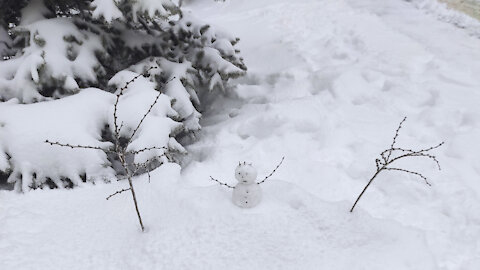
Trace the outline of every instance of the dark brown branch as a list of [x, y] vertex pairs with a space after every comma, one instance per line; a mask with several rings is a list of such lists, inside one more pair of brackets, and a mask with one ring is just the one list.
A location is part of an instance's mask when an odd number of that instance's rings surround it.
[[382, 165], [381, 161], [378, 159], [375, 160], [376, 164], [377, 171], [381, 169], [380, 168], [381, 166], [379, 165]]
[[120, 194], [126, 191], [128, 191], [131, 189], [129, 188], [125, 189], [123, 189], [115, 192], [115, 193], [112, 194], [107, 197], [106, 200], [108, 200], [112, 197], [116, 195]]
[[396, 148], [393, 148], [385, 150], [380, 154], [381, 156], [384, 155], [390, 151], [395, 152], [393, 151], [408, 152], [415, 152], [415, 151], [410, 149]]
[[415, 172], [400, 168], [385, 168], [385, 170], [391, 170], [404, 172], [416, 175], [420, 177], [424, 180], [427, 185], [431, 186], [431, 185], [428, 181], [426, 177], [419, 173]]
[[165, 152], [164, 154], [155, 156], [149, 159], [144, 162], [140, 163], [134, 163], [134, 165], [137, 169], [140, 166], [145, 166], [152, 162], [156, 160], [158, 160], [162, 157], [166, 157], [166, 156]]
[[402, 127], [403, 123], [406, 121], [407, 117], [404, 117], [404, 118], [400, 123], [397, 129], [391, 145], [390, 148], [390, 150], [386, 159], [388, 161], [390, 157], [397, 139], [399, 135], [399, 132]]
[[150, 172], [147, 166], [147, 165], [149, 161], [148, 159], [146, 162], [142, 163], [134, 163], [135, 170], [133, 171], [132, 175], [136, 175], [137, 174], [139, 170], [143, 168], [147, 174], [148, 178], [148, 182], [150, 183], [151, 181], [151, 177]]
[[149, 147], [138, 150], [132, 151], [128, 151], [127, 153], [133, 154], [137, 154], [143, 152], [157, 149], [158, 150], [162, 149], [164, 150], [168, 150], [168, 148], [166, 147], [160, 147], [152, 146], [154, 147]]
[[143, 223], [139, 209], [135, 191], [133, 185], [132, 177], [133, 177], [132, 173], [130, 171], [126, 162], [124, 153], [119, 153], [119, 158], [124, 169], [126, 173], [129, 185], [129, 188], [131, 192], [134, 203], [135, 208], [142, 232], [144, 232], [144, 227]]
[[118, 134], [122, 133], [121, 132], [121, 130], [124, 126], [124, 122], [122, 121], [118, 129]]
[[[150, 113], [151, 111], [158, 101], [159, 97], [163, 94], [162, 93], [160, 90], [154, 101], [150, 106], [146, 113], [143, 116], [136, 127], [131, 135], [127, 144], [129, 144], [133, 139], [136, 133], [139, 129], [145, 119]], [[165, 85], [171, 82], [176, 77], [173, 77], [165, 83]]]
[[439, 162], [435, 156], [428, 154], [423, 153], [425, 152], [413, 152], [411, 153], [406, 154], [399, 156], [398, 156], [389, 161], [384, 165], [389, 165], [393, 163], [395, 161], [403, 158], [410, 157], [426, 157], [432, 159], [437, 165], [440, 171], [441, 169]]
[[437, 145], [429, 148], [417, 151], [414, 153], [419, 153], [431, 151], [432, 150], [438, 148], [444, 144], [446, 142], [442, 142]]
[[[131, 193], [137, 215], [142, 231], [145, 229], [142, 220], [137, 201], [132, 179], [134, 175], [139, 169], [141, 167], [145, 168], [149, 178], [150, 183], [150, 175], [147, 166], [148, 162], [150, 162], [154, 159], [148, 160], [144, 163], [138, 164], [134, 164], [135, 168], [133, 172], [129, 169], [129, 164], [127, 164], [126, 159], [127, 154], [136, 154], [155, 149], [167, 149], [163, 147], [150, 147], [134, 151], [126, 151], [131, 142], [133, 137], [140, 127], [144, 120], [152, 110], [153, 107], [157, 102], [161, 94], [160, 90], [151, 106], [142, 118], [133, 132], [127, 143], [123, 146], [120, 145], [120, 132], [123, 126], [123, 121], [119, 127], [118, 122], [118, 107], [121, 97], [130, 84], [143, 75], [144, 74], [139, 74], [123, 85], [125, 86], [121, 87], [116, 95], [116, 99], [114, 105], [113, 117], [114, 119], [114, 149], [112, 150], [104, 149], [100, 147], [79, 145], [64, 144], [47, 140], [44, 142], [54, 145], [73, 148], [82, 148], [100, 150], [113, 153], [118, 157], [125, 172], [126, 178], [129, 184], [129, 188], [120, 190], [110, 195], [106, 198], [107, 200], [114, 196], [129, 190]], [[143, 73], [148, 75], [150, 70], [159, 67], [152, 66]], [[165, 153], [161, 155], [166, 155]]]
[[285, 157], [282, 157], [281, 161], [279, 163], [273, 171], [261, 181], [256, 184], [261, 184], [263, 183], [269, 178], [273, 175], [283, 162]]
[[[114, 110], [113, 114], [114, 118], [114, 123], [116, 142], [114, 143], [118, 144], [118, 143], [120, 136], [120, 131], [121, 127], [118, 126], [118, 118], [117, 114], [118, 110], [118, 106], [120, 98], [131, 83], [132, 83], [140, 77], [149, 72], [150, 70], [158, 68], [157, 66], [151, 66], [144, 73], [140, 74], [139, 74], [134, 77], [124, 85], [124, 86], [119, 89], [119, 91], [116, 96], [116, 100], [114, 104]], [[115, 146], [118, 147], [117, 145]]]
[[90, 149], [101, 150], [107, 152], [114, 152], [114, 151], [106, 149], [100, 147], [84, 145], [79, 145], [65, 144], [58, 142], [54, 142], [47, 140], [45, 140], [45, 143], [47, 143], [51, 145], [55, 145], [64, 147], [68, 147], [73, 149], [75, 148]]
[[211, 180], [216, 182], [220, 184], [221, 185], [223, 185], [229, 188], [235, 189], [234, 188], [236, 187], [231, 186], [216, 179], [210, 176], [210, 178]]
[[382, 170], [377, 170], [376, 172], [369, 181], [360, 194], [357, 198], [352, 207], [350, 210], [350, 212], [353, 212], [354, 209], [360, 199], [371, 184], [376, 177], [381, 171]]
[[[396, 131], [391, 145], [389, 149], [387, 149], [380, 153], [381, 160], [376, 158], [375, 162], [376, 166], [376, 171], [374, 175], [370, 179], [360, 194], [357, 198], [350, 210], [352, 212], [360, 199], [376, 177], [381, 171], [386, 170], [395, 171], [399, 171], [415, 175], [421, 177], [429, 187], [431, 185], [426, 177], [420, 173], [401, 168], [397, 168], [387, 167], [396, 161], [408, 157], [425, 157], [434, 161], [438, 167], [439, 170], [441, 170], [440, 164], [436, 157], [436, 156], [426, 153], [428, 152], [437, 148], [438, 148], [444, 144], [444, 142], [442, 142], [437, 145], [428, 148], [415, 151], [415, 150], [394, 147], [397, 141], [398, 136], [403, 124], [406, 120], [406, 116], [400, 123]], [[402, 153], [398, 156], [392, 157], [392, 153], [398, 152]]]

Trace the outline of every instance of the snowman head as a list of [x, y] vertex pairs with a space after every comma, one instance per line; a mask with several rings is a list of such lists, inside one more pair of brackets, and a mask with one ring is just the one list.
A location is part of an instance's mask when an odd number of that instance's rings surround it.
[[236, 168], [235, 173], [235, 178], [241, 183], [247, 184], [251, 184], [255, 183], [257, 175], [257, 172], [255, 168], [250, 164], [245, 162], [241, 162]]

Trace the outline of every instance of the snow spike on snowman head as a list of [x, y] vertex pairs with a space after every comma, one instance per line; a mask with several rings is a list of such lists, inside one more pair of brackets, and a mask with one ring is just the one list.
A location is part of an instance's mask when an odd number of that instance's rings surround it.
[[256, 180], [257, 176], [257, 171], [253, 166], [251, 163], [245, 163], [247, 162], [240, 163], [239, 161], [239, 165], [236, 167], [235, 172], [235, 177], [239, 183], [248, 184], [254, 184]]

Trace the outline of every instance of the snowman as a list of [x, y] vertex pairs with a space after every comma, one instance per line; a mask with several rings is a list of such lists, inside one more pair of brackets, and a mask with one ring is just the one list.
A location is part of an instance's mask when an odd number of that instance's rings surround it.
[[238, 206], [242, 208], [251, 208], [259, 204], [261, 200], [262, 196], [262, 191], [259, 184], [256, 182], [257, 172], [255, 168], [251, 164], [243, 163], [239, 163], [235, 170], [235, 177], [238, 182], [233, 188], [232, 199], [233, 203]]
[[282, 163], [284, 159], [284, 156], [275, 169], [266, 177], [260, 182], [256, 182], [257, 175], [257, 171], [252, 164], [244, 162], [243, 163], [239, 163], [235, 170], [235, 177], [238, 182], [235, 186], [231, 186], [216, 179], [210, 176], [210, 179], [220, 184], [233, 189], [232, 198], [232, 202], [239, 207], [244, 208], [250, 208], [254, 207], [259, 204], [262, 198], [262, 191], [260, 185], [273, 175], [273, 174], [279, 167]]

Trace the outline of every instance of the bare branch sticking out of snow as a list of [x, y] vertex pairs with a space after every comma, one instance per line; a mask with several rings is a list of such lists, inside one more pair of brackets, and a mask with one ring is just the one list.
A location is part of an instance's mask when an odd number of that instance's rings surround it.
[[[120, 132], [124, 122], [119, 125], [118, 109], [121, 98], [126, 92], [127, 88], [143, 75], [139, 74], [126, 82], [124, 86], [120, 88], [116, 96], [113, 113], [114, 131], [114, 135], [115, 139], [114, 144], [114, 149], [112, 150], [105, 149], [101, 147], [85, 145], [75, 145], [67, 143], [53, 142], [47, 140], [44, 142], [52, 145], [71, 148], [77, 148], [113, 152], [116, 157], [120, 160], [122, 166], [129, 184], [129, 188], [122, 189], [110, 195], [106, 198], [107, 200], [114, 196], [127, 191], [131, 192], [138, 219], [140, 224], [141, 230], [145, 230], [141, 215], [140, 213], [137, 199], [133, 184], [133, 178], [140, 168], [144, 168], [145, 169], [150, 181], [150, 176], [148, 168], [148, 164], [153, 161], [158, 159], [160, 157], [157, 156], [142, 163], [134, 163], [135, 169], [131, 171], [130, 164], [127, 160], [127, 156], [159, 149], [165, 150], [167, 148], [155, 146], [147, 147], [137, 150], [127, 150], [132, 142], [136, 134], [139, 130], [147, 117], [152, 113], [153, 109], [158, 102], [161, 95], [163, 94], [159, 91], [154, 100], [150, 105], [148, 109], [135, 126], [136, 126], [126, 142], [122, 142]], [[157, 67], [150, 67], [144, 74], [148, 74], [148, 72]], [[161, 156], [166, 155], [163, 152]]]
[[[376, 158], [376, 171], [362, 191], [358, 197], [350, 210], [351, 213], [367, 189], [378, 175], [381, 171], [385, 170], [394, 171], [398, 171], [403, 172], [417, 176], [423, 179], [428, 186], [431, 186], [427, 178], [423, 174], [406, 169], [400, 168], [388, 167], [393, 163], [398, 160], [409, 157], [425, 157], [431, 159], [435, 162], [439, 170], [441, 169], [439, 162], [435, 156], [425, 153], [438, 148], [444, 144], [444, 142], [442, 142], [437, 145], [427, 148], [415, 151], [414, 150], [395, 147], [396, 142], [403, 124], [406, 121], [407, 117], [404, 117], [397, 128], [390, 148], [385, 150], [381, 154], [380, 152], [381, 160]], [[402, 153], [393, 157], [392, 155], [397, 153]]]

